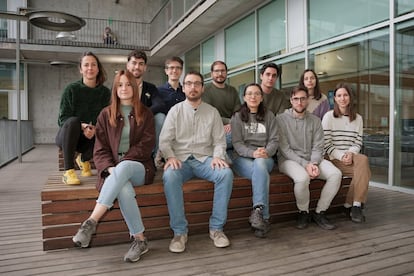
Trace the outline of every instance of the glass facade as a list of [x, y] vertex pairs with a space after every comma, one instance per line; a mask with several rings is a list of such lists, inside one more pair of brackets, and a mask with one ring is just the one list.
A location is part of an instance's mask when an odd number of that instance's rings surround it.
[[396, 14], [398, 15], [402, 15], [406, 13], [414, 11], [414, 1], [410, 0], [397, 0], [396, 3]]
[[396, 85], [395, 94], [395, 105], [394, 138], [394, 152], [393, 156], [394, 164], [393, 168], [394, 174], [394, 184], [408, 188], [414, 188], [414, 54], [413, 50], [414, 40], [414, 20], [397, 25], [395, 39], [396, 45], [395, 62], [396, 68], [395, 81]]
[[210, 69], [211, 65], [215, 60], [215, 42], [214, 37], [202, 43], [202, 61], [201, 72], [204, 76], [205, 77], [209, 77], [210, 75]]
[[[371, 182], [380, 185], [414, 189], [414, 3], [410, 0], [396, 0], [391, 8], [389, 0], [370, 1], [364, 0], [336, 1], [327, 0], [309, 1], [305, 3], [295, 2], [298, 8], [308, 11], [302, 21], [307, 23], [307, 45], [290, 53], [286, 37], [295, 36], [295, 32], [286, 34], [286, 14], [290, 14], [285, 7], [286, 1], [276, 0], [271, 2], [222, 30], [225, 38], [224, 45], [214, 45], [214, 47], [225, 47], [225, 61], [229, 66], [228, 82], [242, 93], [244, 86], [253, 81], [259, 82], [259, 70], [263, 63], [271, 61], [281, 65], [282, 74], [275, 87], [289, 92], [293, 86], [297, 85], [304, 69], [313, 68], [318, 75], [322, 91], [332, 100], [334, 87], [340, 82], [345, 82], [350, 84], [355, 94], [357, 112], [363, 117], [364, 128], [363, 147], [362, 152], [369, 157], [372, 173]], [[397, 17], [389, 19], [391, 9]]]
[[184, 62], [185, 72], [194, 71], [200, 71], [200, 46], [196, 46], [185, 54], [185, 58]]
[[365, 27], [385, 20], [389, 18], [389, 0], [379, 0], [375, 1], [365, 0], [351, 0], [343, 1], [320, 0], [316, 1], [308, 1], [308, 20], [309, 42], [314, 43]]
[[285, 11], [285, 1], [279, 0], [273, 2], [258, 10], [258, 58], [262, 60], [279, 54], [286, 49], [286, 28], [285, 24], [286, 20]]
[[[249, 15], [225, 30], [225, 55], [226, 63], [229, 69], [255, 61], [255, 43], [256, 39], [255, 24], [255, 13]], [[239, 46], [243, 45], [243, 47]]]
[[[16, 103], [17, 105], [16, 82], [16, 76], [17, 78], [16, 69], [16, 64], [12, 63], [0, 62], [0, 119], [4, 118], [7, 119], [17, 119], [17, 110]], [[20, 64], [20, 88], [22, 100], [25, 103], [27, 95], [25, 88], [24, 76], [25, 68], [24, 64]], [[23, 103], [22, 105], [22, 110], [23, 114], [27, 113]], [[22, 115], [22, 118], [26, 118], [26, 115]]]

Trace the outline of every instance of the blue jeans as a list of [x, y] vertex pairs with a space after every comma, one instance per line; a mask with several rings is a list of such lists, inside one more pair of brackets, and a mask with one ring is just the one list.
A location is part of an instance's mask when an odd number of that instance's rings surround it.
[[225, 133], [226, 143], [226, 150], [230, 150], [233, 149], [232, 139], [232, 135], [230, 131], [229, 133]]
[[259, 205], [264, 205], [263, 214], [263, 218], [268, 220], [270, 216], [269, 209], [269, 193], [270, 177], [269, 173], [271, 172], [273, 168], [274, 162], [273, 158], [255, 158], [240, 157], [240, 156], [233, 160], [233, 170], [240, 176], [250, 179], [252, 183], [253, 200], [253, 207]]
[[154, 156], [154, 158], [158, 150], [159, 144], [159, 138], [161, 130], [165, 120], [166, 116], [164, 113], [158, 113], [154, 115], [155, 133], [155, 141]]
[[145, 229], [142, 221], [141, 216], [135, 196], [136, 196], [134, 186], [140, 186], [144, 184], [145, 180], [145, 168], [143, 164], [137, 161], [126, 160], [119, 162], [112, 172], [106, 179], [99, 195], [97, 202], [107, 207], [108, 209], [112, 207], [115, 200], [117, 197], [121, 212], [128, 227], [131, 236], [139, 233], [143, 233]]
[[188, 230], [188, 223], [185, 216], [183, 192], [183, 184], [194, 176], [214, 182], [214, 189], [213, 208], [209, 223], [210, 230], [222, 230], [227, 220], [227, 209], [232, 190], [233, 176], [232, 170], [230, 168], [218, 169], [212, 170], [211, 165], [212, 158], [208, 157], [203, 163], [192, 157], [189, 157], [186, 161], [182, 162], [182, 168], [175, 170], [170, 167], [163, 173], [164, 191], [166, 196], [170, 219], [170, 225], [175, 235], [187, 234]]

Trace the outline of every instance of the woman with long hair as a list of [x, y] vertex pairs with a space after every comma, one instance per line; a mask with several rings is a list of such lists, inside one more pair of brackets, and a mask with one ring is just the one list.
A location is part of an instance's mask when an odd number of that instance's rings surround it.
[[98, 171], [98, 179], [97, 188], [100, 193], [93, 211], [89, 218], [83, 222], [77, 233], [73, 238], [73, 242], [80, 247], [88, 247], [92, 236], [95, 232], [97, 224], [102, 217], [113, 204], [117, 198], [121, 212], [128, 227], [130, 234], [134, 239], [129, 250], [124, 257], [124, 261], [135, 262], [139, 260], [141, 255], [148, 251], [147, 241], [144, 235], [145, 230], [135, 196], [134, 186], [152, 183], [155, 170], [151, 155], [155, 142], [155, 136], [154, 119], [151, 111], [140, 102], [139, 95], [139, 90], [133, 75], [127, 71], [121, 69], [114, 78], [111, 100], [111, 104], [102, 111], [98, 118], [96, 128], [96, 141], [94, 151], [94, 162]]
[[276, 122], [275, 117], [271, 111], [266, 109], [263, 102], [263, 92], [259, 84], [253, 83], [246, 86], [243, 95], [244, 102], [238, 112], [234, 114], [231, 120], [232, 140], [234, 151], [229, 153], [232, 159], [234, 171], [239, 175], [252, 180], [253, 202], [253, 209], [249, 218], [249, 222], [255, 231], [255, 235], [262, 238], [270, 229], [269, 197], [270, 173], [273, 169], [274, 161], [272, 157], [276, 152], [278, 145], [278, 140]]
[[354, 97], [350, 86], [340, 82], [336, 87], [334, 93], [334, 109], [327, 112], [323, 118], [322, 123], [324, 131], [324, 149], [329, 158], [341, 171], [344, 176], [352, 177], [352, 179], [345, 202], [345, 207], [353, 222], [360, 223], [365, 220], [363, 212], [363, 208], [367, 198], [368, 187], [371, 174], [368, 157], [360, 153], [362, 145], [363, 125], [362, 117], [355, 111], [353, 104]]
[[81, 176], [92, 176], [91, 166], [89, 162], [93, 156], [93, 149], [95, 141], [95, 126], [97, 117], [101, 110], [109, 104], [110, 98], [110, 90], [102, 84], [106, 81], [106, 74], [104, 69], [97, 56], [91, 52], [85, 52], [81, 57], [79, 63], [79, 69], [82, 79], [68, 85], [64, 90], [61, 100], [58, 120], [59, 130], [56, 137], [56, 143], [62, 151], [64, 160], [64, 172], [62, 180], [65, 184], [72, 185], [79, 185], [81, 183], [74, 169], [74, 162], [75, 152], [79, 153], [76, 159], [76, 162], [81, 170]]
[[305, 69], [300, 78], [299, 85], [305, 86], [308, 90], [309, 97], [307, 111], [317, 116], [322, 119], [325, 114], [330, 108], [329, 102], [327, 96], [321, 92], [318, 77], [314, 70], [310, 69]]

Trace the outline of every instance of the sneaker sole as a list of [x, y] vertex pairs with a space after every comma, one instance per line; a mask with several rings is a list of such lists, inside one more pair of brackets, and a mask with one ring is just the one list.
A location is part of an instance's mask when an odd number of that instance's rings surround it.
[[91, 173], [83, 173], [82, 171], [81, 176], [85, 177], [89, 177], [94, 175], [90, 172]]
[[365, 217], [361, 218], [362, 219], [356, 218], [355, 218], [351, 216], [351, 221], [355, 223], [360, 223], [365, 222]]
[[65, 181], [65, 180], [62, 176], [62, 182], [67, 185], [80, 185], [81, 184], [79, 180], [79, 182], [72, 182], [72, 183]]
[[210, 236], [210, 238], [213, 242], [214, 246], [218, 248], [224, 248], [230, 246], [230, 242], [228, 240], [228, 243], [224, 244], [217, 244], [214, 240], [214, 238]]
[[173, 253], [181, 253], [185, 251], [185, 246], [182, 250], [180, 249], [173, 249], [170, 247], [169, 246], [169, 251]]
[[75, 247], [81, 248], [85, 248], [89, 247], [89, 243], [85, 245], [86, 244], [83, 244], [79, 241], [75, 241], [73, 237], [72, 239], [73, 243], [74, 243]]
[[255, 224], [251, 223], [251, 227], [258, 230], [264, 230], [265, 226], [264, 224]]
[[133, 263], [138, 261], [138, 259], [139, 261], [141, 256], [149, 251], [148, 247], [145, 251], [141, 252], [141, 253], [136, 259], [124, 258], [125, 263], [126, 262], [130, 262]]
[[335, 225], [330, 226], [326, 226], [325, 224], [320, 223], [314, 219], [314, 222], [321, 228], [325, 230], [333, 230], [337, 228]]

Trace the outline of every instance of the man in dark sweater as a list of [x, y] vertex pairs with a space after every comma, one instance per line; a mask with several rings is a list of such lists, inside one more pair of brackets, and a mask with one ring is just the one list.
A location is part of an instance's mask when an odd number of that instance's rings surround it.
[[239, 110], [241, 106], [240, 98], [236, 89], [232, 86], [226, 84], [227, 74], [227, 65], [222, 61], [215, 61], [211, 66], [211, 72], [212, 82], [206, 85], [204, 91], [202, 98], [203, 101], [215, 107], [219, 112], [223, 123], [224, 129], [226, 136], [227, 148], [232, 148], [231, 141], [231, 126], [230, 121], [233, 113]]
[[150, 108], [154, 116], [155, 122], [156, 145], [154, 151], [155, 153], [158, 148], [158, 144], [159, 136], [165, 117], [164, 111], [165, 107], [164, 103], [160, 95], [158, 90], [154, 84], [144, 81], [143, 80], [143, 75], [147, 68], [147, 56], [145, 52], [137, 50], [133, 50], [128, 56], [128, 60], [126, 66], [127, 70], [134, 75], [136, 81], [139, 88], [140, 98], [142, 103], [146, 106]]

